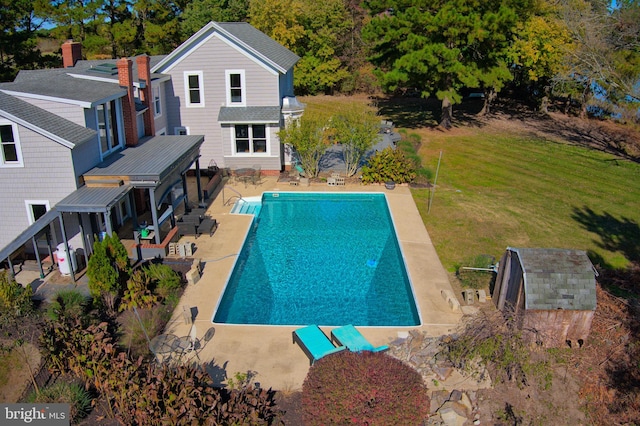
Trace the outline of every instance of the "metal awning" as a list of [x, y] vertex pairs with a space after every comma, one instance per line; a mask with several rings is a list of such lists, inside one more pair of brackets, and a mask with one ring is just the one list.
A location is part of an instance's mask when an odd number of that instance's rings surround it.
[[86, 212], [90, 213], [107, 212], [124, 197], [125, 197], [132, 188], [130, 184], [113, 187], [91, 187], [83, 186], [72, 193], [56, 204], [55, 208], [61, 212], [75, 212], [82, 213]]
[[8, 258], [13, 253], [19, 249], [33, 238], [39, 235], [53, 221], [58, 218], [58, 212], [55, 207], [48, 211], [20, 234], [6, 246], [0, 250], [0, 259], [3, 260]]
[[218, 121], [225, 124], [238, 124], [243, 123], [247, 124], [266, 123], [280, 123], [281, 109], [279, 106], [265, 106], [263, 107], [221, 107], [219, 112]]
[[128, 147], [122, 151], [111, 155], [106, 160], [87, 172], [83, 174], [87, 182], [91, 179], [111, 179], [115, 177], [122, 180], [126, 183], [133, 181], [140, 182], [148, 181], [153, 186], [170, 174], [178, 167], [187, 167], [198, 158], [200, 147], [204, 141], [204, 135], [173, 135], [171, 136], [158, 136], [152, 137], [132, 147]]

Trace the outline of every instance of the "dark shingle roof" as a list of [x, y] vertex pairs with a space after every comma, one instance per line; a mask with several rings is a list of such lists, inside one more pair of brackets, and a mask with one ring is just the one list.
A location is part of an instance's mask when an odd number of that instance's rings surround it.
[[218, 121], [222, 123], [279, 123], [280, 119], [280, 106], [267, 106], [265, 107], [221, 107], [219, 112]]
[[106, 82], [94, 81], [81, 78], [75, 78], [69, 75], [70, 69], [53, 69], [47, 70], [21, 71], [13, 82], [0, 84], [0, 90], [28, 94], [57, 99], [62, 99], [93, 104], [109, 99], [114, 99], [125, 95], [127, 91], [116, 84]]
[[277, 64], [285, 70], [291, 68], [300, 58], [295, 54], [265, 34], [249, 24], [244, 22], [229, 22], [225, 23], [215, 23], [218, 27], [269, 59]]
[[508, 248], [517, 254], [524, 272], [525, 300], [525, 307], [529, 310], [549, 310], [556, 309], [579, 310], [596, 310], [596, 291], [595, 270], [585, 251], [579, 250], [528, 248]]
[[200, 43], [216, 31], [220, 36], [244, 51], [255, 59], [282, 73], [286, 73], [300, 59], [297, 55], [249, 24], [244, 22], [219, 23], [215, 22], [210, 22], [197, 32], [163, 59], [158, 62], [153, 61], [152, 70], [156, 72], [162, 72], [176, 60], [189, 53], [193, 47]]
[[72, 122], [50, 112], [4, 93], [0, 91], [0, 116], [3, 116], [47, 137], [51, 138], [64, 145], [71, 148], [78, 145], [95, 138], [96, 132]]

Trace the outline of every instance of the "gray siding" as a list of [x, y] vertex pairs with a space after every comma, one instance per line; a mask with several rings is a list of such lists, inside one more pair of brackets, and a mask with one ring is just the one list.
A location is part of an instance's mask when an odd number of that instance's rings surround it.
[[23, 158], [24, 168], [0, 168], [0, 185], [3, 189], [3, 201], [0, 205], [0, 217], [4, 218], [0, 223], [0, 246], [5, 246], [29, 225], [29, 221], [26, 207], [25, 200], [47, 200], [51, 208], [63, 198], [76, 189], [77, 185], [72, 162], [71, 154], [69, 149], [26, 128], [19, 126], [19, 136]]
[[277, 133], [280, 129], [275, 125], [267, 125], [268, 134], [269, 156], [263, 154], [259, 155], [233, 156], [233, 126], [225, 124], [222, 129], [224, 156], [224, 160], [225, 166], [233, 170], [238, 168], [251, 167], [260, 164], [263, 170], [281, 170], [281, 165], [280, 142]]
[[161, 84], [160, 94], [161, 98], [161, 115], [154, 118], [154, 126], [156, 134], [159, 134], [159, 130], [165, 129], [166, 131], [165, 135], [169, 135], [173, 134], [173, 129], [169, 127], [167, 105], [167, 98], [169, 94], [166, 88], [171, 85], [171, 81], [163, 83], [159, 83]]
[[[280, 105], [279, 76], [258, 64], [234, 48], [221, 41], [217, 37], [213, 37], [192, 52], [167, 73], [171, 75], [173, 86], [173, 94], [167, 94], [167, 109], [170, 115], [168, 132], [173, 132], [173, 128], [177, 126], [189, 127], [189, 134], [206, 136], [201, 151], [201, 164], [205, 166], [214, 159], [220, 167], [229, 167], [226, 163], [230, 145], [224, 146], [224, 132], [217, 120], [220, 106], [226, 104], [225, 70], [244, 70], [246, 90], [246, 106], [273, 106]], [[184, 71], [203, 71], [205, 108], [185, 108]], [[272, 151], [272, 155], [276, 155], [279, 170], [279, 151]], [[262, 162], [263, 157], [256, 157], [252, 163]]]
[[30, 98], [26, 97], [14, 96], [17, 98], [51, 112], [74, 123], [84, 127], [89, 127], [96, 130], [96, 126], [92, 127], [88, 126], [85, 120], [85, 109], [77, 105], [47, 100]]

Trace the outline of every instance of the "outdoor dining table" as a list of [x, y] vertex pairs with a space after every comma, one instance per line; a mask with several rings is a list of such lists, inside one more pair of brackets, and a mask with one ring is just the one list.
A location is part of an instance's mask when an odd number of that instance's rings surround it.
[[161, 354], [166, 354], [171, 353], [174, 349], [176, 344], [179, 339], [178, 337], [172, 334], [161, 334], [151, 339], [150, 344], [150, 351], [156, 355]]
[[239, 168], [234, 171], [234, 172], [236, 179], [245, 184], [245, 188], [247, 183], [253, 180], [256, 172], [257, 171], [253, 168]]

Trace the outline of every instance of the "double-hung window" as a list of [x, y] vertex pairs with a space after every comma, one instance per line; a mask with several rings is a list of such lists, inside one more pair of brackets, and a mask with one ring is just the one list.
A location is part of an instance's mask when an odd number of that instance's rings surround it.
[[257, 154], [267, 153], [267, 138], [266, 125], [262, 124], [255, 124], [253, 125], [235, 125], [235, 152], [238, 154]]
[[226, 82], [227, 106], [246, 106], [246, 92], [245, 75], [244, 70], [226, 70], [225, 72]]
[[3, 167], [20, 167], [23, 165], [17, 125], [6, 122], [0, 122], [0, 139], [2, 160], [0, 165]]
[[186, 107], [205, 107], [204, 98], [203, 75], [202, 71], [190, 71], [184, 73]]

